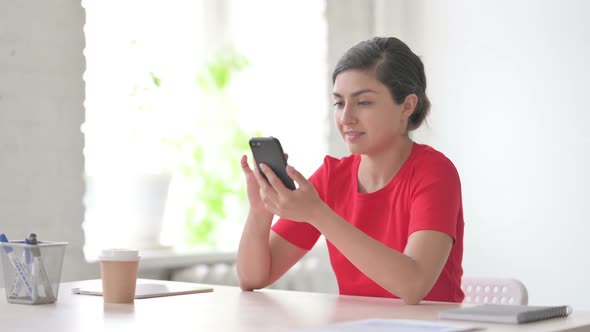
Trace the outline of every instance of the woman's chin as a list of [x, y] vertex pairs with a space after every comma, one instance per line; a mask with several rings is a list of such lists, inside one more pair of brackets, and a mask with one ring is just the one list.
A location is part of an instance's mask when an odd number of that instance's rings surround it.
[[363, 149], [359, 146], [355, 144], [347, 144], [347, 147], [351, 155], [352, 154], [358, 155], [363, 154], [364, 149]]

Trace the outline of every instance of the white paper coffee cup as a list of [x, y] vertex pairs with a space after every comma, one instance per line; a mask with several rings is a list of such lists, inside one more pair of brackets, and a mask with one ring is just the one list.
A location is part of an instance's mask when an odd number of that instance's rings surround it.
[[104, 261], [138, 261], [140, 258], [138, 250], [132, 249], [106, 249], [102, 251], [100, 257], [99, 255], [99, 260]]
[[101, 275], [103, 290], [104, 303], [133, 303], [135, 295], [136, 282], [140, 257], [138, 251], [133, 249], [107, 249], [102, 251], [100, 258], [100, 263]]

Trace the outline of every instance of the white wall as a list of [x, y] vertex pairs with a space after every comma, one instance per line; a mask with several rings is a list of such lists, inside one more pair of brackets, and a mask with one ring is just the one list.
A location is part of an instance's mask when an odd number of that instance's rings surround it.
[[[509, 276], [521, 279], [529, 287], [531, 304], [571, 303], [578, 308], [590, 308], [590, 269], [587, 258], [590, 211], [586, 209], [590, 185], [589, 165], [590, 135], [584, 130], [590, 115], [582, 98], [588, 94], [587, 79], [590, 75], [590, 24], [584, 18], [590, 10], [590, 2], [578, 1], [396, 1], [376, 1], [378, 28], [367, 27], [371, 14], [364, 11], [356, 24], [362, 32], [353, 36], [389, 32], [403, 37], [425, 60], [433, 109], [428, 128], [416, 136], [445, 152], [455, 163], [462, 177], [466, 220], [464, 268], [468, 275]], [[71, 241], [63, 270], [66, 279], [83, 278], [82, 274], [96, 274], [96, 269], [73, 269], [84, 263], [81, 254], [83, 209], [82, 205], [83, 137], [79, 129], [83, 119], [83, 34], [84, 14], [78, 1], [65, 0], [39, 1], [0, 1], [0, 231], [20, 239], [33, 229], [45, 238]], [[349, 28], [339, 36], [345, 39], [354, 21], [341, 20]], [[342, 143], [335, 135], [331, 140], [333, 147]], [[341, 44], [332, 39], [332, 48]]]
[[466, 275], [517, 277], [529, 288], [530, 304], [571, 304], [578, 308], [590, 308], [590, 270], [589, 257], [590, 211], [587, 206], [590, 199], [590, 133], [590, 111], [586, 99], [590, 92], [590, 22], [587, 18], [590, 11], [590, 1], [425, 1], [406, 1], [406, 40], [425, 62], [429, 84], [428, 92], [433, 105], [428, 128], [418, 134], [417, 138], [431, 144], [448, 155], [458, 168], [462, 181], [466, 225], [464, 267]]
[[333, 115], [332, 72], [339, 59], [346, 50], [360, 41], [371, 37], [375, 32], [375, 22], [380, 21], [378, 15], [375, 15], [375, 0], [326, 0], [327, 41], [327, 59], [328, 69], [326, 73], [328, 83], [326, 89], [328, 103], [326, 106], [326, 112], [328, 149], [329, 155], [340, 157], [348, 154], [346, 146], [342, 141], [340, 135], [335, 127]]
[[82, 195], [84, 191], [82, 150], [84, 142], [80, 127], [84, 120], [84, 83], [82, 79], [85, 63], [83, 55], [84, 37], [82, 29], [84, 22], [84, 13], [79, 1], [68, 0], [35, 1], [27, 0], [13, 1], [0, 1], [0, 232], [4, 232], [13, 240], [22, 240], [31, 232], [36, 232], [41, 240], [69, 241], [63, 266], [62, 280], [79, 279], [98, 274], [98, 268], [85, 265], [82, 250], [83, 236], [81, 226], [83, 215]]
[[[570, 304], [579, 309], [590, 309], [590, 270], [589, 257], [590, 211], [587, 207], [590, 195], [590, 134], [587, 129], [590, 118], [590, 110], [583, 98], [590, 94], [590, 22], [586, 18], [590, 10], [590, 1], [487, 0], [474, 1], [404, 0], [374, 0], [364, 4], [374, 10], [374, 26], [359, 26], [358, 30], [381, 35], [396, 36], [407, 42], [425, 63], [429, 86], [427, 91], [433, 105], [427, 126], [414, 134], [415, 139], [432, 145], [448, 155], [458, 168], [462, 181], [466, 228], [465, 237], [464, 269], [467, 276], [517, 277], [528, 287], [531, 304]], [[342, 143], [336, 134], [330, 137], [330, 152], [343, 155]]]

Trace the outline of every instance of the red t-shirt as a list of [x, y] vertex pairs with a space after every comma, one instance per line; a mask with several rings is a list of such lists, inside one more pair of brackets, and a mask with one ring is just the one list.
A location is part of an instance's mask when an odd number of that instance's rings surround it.
[[[445, 233], [455, 239], [447, 261], [438, 279], [424, 300], [456, 302], [463, 302], [464, 295], [460, 287], [462, 274], [463, 234], [464, 226], [460, 182], [456, 168], [443, 154], [426, 145], [414, 144], [411, 154], [391, 181], [384, 188], [372, 193], [359, 193], [357, 175], [361, 157], [353, 154], [340, 160], [327, 156], [323, 164], [310, 178], [322, 200], [344, 219], [376, 240], [399, 252], [404, 251], [408, 238], [413, 232], [421, 230], [433, 230]], [[327, 241], [331, 261], [339, 286], [340, 294], [398, 298], [373, 281], [357, 268], [333, 245]], [[320, 236], [320, 232], [308, 223], [279, 219], [271, 228], [279, 235], [291, 243], [309, 251]]]

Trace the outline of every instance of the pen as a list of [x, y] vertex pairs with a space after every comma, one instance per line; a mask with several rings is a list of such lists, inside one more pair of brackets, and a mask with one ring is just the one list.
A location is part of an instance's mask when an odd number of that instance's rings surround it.
[[[15, 255], [12, 247], [4, 245], [3, 248], [11, 264], [14, 268], [17, 274], [16, 278], [20, 278], [24, 285], [26, 290], [31, 297], [32, 295], [32, 289], [31, 284], [24, 267]], [[4, 242], [9, 243], [7, 238], [3, 232], [0, 236], [0, 242]]]
[[31, 246], [31, 250], [33, 257], [33, 267], [32, 274], [34, 282], [34, 289], [33, 294], [36, 294], [37, 284], [39, 276], [45, 292], [45, 296], [49, 298], [54, 298], [53, 291], [48, 275], [43, 262], [41, 258], [41, 251], [38, 246], [37, 237], [35, 233], [31, 233], [28, 239], [28, 242]]
[[[20, 292], [22, 284], [21, 279], [22, 278], [15, 278], [9, 291], [10, 296], [16, 298]], [[31, 272], [32, 272], [30, 267], [31, 265], [31, 254], [29, 249], [25, 248], [23, 252], [23, 259], [26, 265], [26, 271], [29, 276]], [[24, 241], [25, 244], [29, 244], [28, 239], [27, 237]]]

